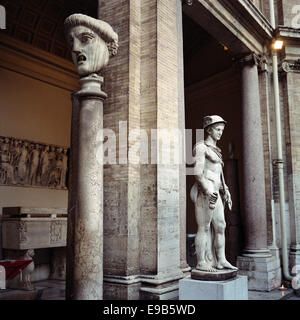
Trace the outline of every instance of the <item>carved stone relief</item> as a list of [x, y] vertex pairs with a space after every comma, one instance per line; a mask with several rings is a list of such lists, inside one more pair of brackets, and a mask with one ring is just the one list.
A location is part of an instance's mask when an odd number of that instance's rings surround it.
[[66, 177], [68, 168], [68, 148], [53, 145], [49, 145], [7, 137], [0, 136], [0, 185], [6, 185], [38, 187], [43, 187], [59, 189], [67, 189], [67, 181]]
[[52, 221], [50, 227], [50, 243], [56, 243], [60, 241], [62, 241], [63, 235], [62, 229], [63, 227], [63, 222], [61, 221]]
[[27, 226], [25, 222], [23, 221], [19, 221], [17, 228], [17, 231], [19, 235], [19, 239], [20, 243], [26, 243], [27, 241]]

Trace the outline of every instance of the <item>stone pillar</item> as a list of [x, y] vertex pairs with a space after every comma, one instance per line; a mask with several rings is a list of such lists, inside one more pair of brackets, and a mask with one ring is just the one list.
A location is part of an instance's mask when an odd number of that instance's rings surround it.
[[[99, 0], [99, 18], [109, 22], [117, 31], [121, 40], [118, 54], [104, 71], [105, 89], [111, 93], [106, 102], [104, 121], [104, 127], [112, 130], [117, 135], [116, 144], [117, 150], [115, 164], [106, 164], [104, 170], [104, 289], [104, 299], [111, 300], [138, 300], [140, 285], [140, 266], [139, 262], [141, 242], [139, 228], [146, 221], [141, 221], [140, 212], [140, 157], [138, 151], [133, 155], [127, 151], [134, 144], [139, 148], [141, 138], [139, 133], [140, 123], [141, 59], [141, 0], [124, 0], [120, 6], [120, 0]], [[129, 136], [135, 130], [135, 138]]]
[[[179, 194], [180, 216], [180, 251], [181, 269], [186, 275], [190, 275], [190, 271], [191, 269], [187, 263], [187, 251], [186, 222], [187, 219], [186, 214], [186, 168], [185, 143], [183, 143], [182, 154], [182, 162], [179, 169]], [[185, 102], [184, 95], [185, 97], [184, 84], [184, 68], [183, 45], [183, 34], [182, 11], [182, 0], [176, 0], [177, 4], [177, 26], [178, 60], [178, 120], [179, 128], [182, 133], [183, 142], [185, 142]]]
[[[170, 299], [178, 297], [178, 280], [184, 276], [181, 269], [185, 269], [183, 240], [185, 231], [180, 222], [184, 219], [184, 205], [180, 206], [180, 201], [185, 199], [180, 194], [184, 180], [179, 165], [165, 165], [158, 162], [156, 141], [164, 142], [164, 137], [173, 129], [184, 127], [182, 115], [183, 109], [183, 97], [178, 96], [183, 74], [179, 62], [182, 48], [178, 44], [179, 18], [180, 0], [159, 1], [155, 0], [124, 0], [121, 6], [119, 0], [99, 0], [99, 17], [113, 25], [120, 33], [120, 54], [105, 71], [106, 88], [117, 82], [107, 103], [105, 126], [118, 130], [119, 125], [115, 118], [127, 122], [128, 138], [128, 145], [121, 144], [117, 156], [117, 165], [105, 166], [104, 179], [106, 193], [104, 221], [104, 291], [106, 299]], [[140, 143], [142, 138], [143, 145], [148, 142], [146, 163], [137, 157], [138, 164], [128, 163], [122, 160], [121, 155], [127, 156], [127, 151], [135, 142]], [[131, 129], [143, 129], [134, 142], [130, 137]], [[154, 134], [156, 129], [162, 129], [168, 132]]]
[[238, 257], [237, 264], [241, 274], [248, 276], [249, 284], [249, 289], [268, 291], [278, 286], [275, 274], [278, 267], [274, 265], [272, 255], [268, 249], [267, 244], [266, 205], [265, 180], [264, 177], [264, 159], [262, 138], [261, 114], [258, 75], [257, 60], [256, 56], [251, 54], [242, 59], [242, 117], [243, 141], [243, 221], [245, 236], [245, 247], [241, 256]]
[[[167, 150], [163, 147], [163, 143], [170, 142], [176, 131], [180, 128], [181, 116], [179, 112], [180, 83], [179, 79], [182, 80], [182, 69], [180, 73], [179, 55], [182, 55], [181, 48], [178, 44], [178, 32], [181, 32], [178, 22], [179, 16], [178, 1], [170, 0], [166, 1], [148, 0], [142, 2], [142, 33], [143, 45], [141, 49], [142, 58], [141, 63], [142, 82], [141, 101], [141, 127], [151, 134], [152, 145], [151, 164], [143, 165], [141, 169], [142, 177], [148, 177], [141, 182], [143, 192], [141, 196], [141, 214], [143, 223], [140, 231], [142, 236], [141, 247], [141, 258], [140, 262], [142, 279], [141, 294], [141, 299], [176, 299], [178, 295], [178, 280], [183, 277], [181, 258], [181, 236], [182, 232], [180, 224], [181, 218], [180, 194], [181, 190], [180, 165], [170, 161], [170, 165], [161, 159], [170, 159], [177, 142]], [[153, 129], [157, 130], [155, 136]]]
[[101, 91], [102, 78], [97, 78], [87, 77], [80, 80], [83, 89], [73, 94], [73, 108], [71, 152], [71, 178], [68, 222], [68, 247], [67, 270], [67, 298], [77, 300], [101, 300], [103, 296], [103, 166], [101, 160], [102, 145], [100, 131], [103, 127], [103, 101], [106, 97], [105, 93]]

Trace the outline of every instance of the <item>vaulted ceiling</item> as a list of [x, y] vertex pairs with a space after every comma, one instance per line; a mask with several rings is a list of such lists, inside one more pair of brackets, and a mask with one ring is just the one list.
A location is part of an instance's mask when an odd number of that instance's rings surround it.
[[67, 48], [66, 41], [64, 37], [63, 23], [66, 17], [73, 13], [83, 13], [95, 17], [97, 16], [98, 0], [43, 0], [4, 0], [0, 2], [6, 8], [7, 16], [7, 28], [4, 32], [17, 39], [23, 41], [41, 49], [63, 58], [70, 58], [69, 50]]

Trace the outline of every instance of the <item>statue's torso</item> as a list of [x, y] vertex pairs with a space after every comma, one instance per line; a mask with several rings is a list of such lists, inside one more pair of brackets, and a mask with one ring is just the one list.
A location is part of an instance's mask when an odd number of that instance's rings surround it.
[[223, 162], [221, 156], [220, 150], [221, 149], [217, 148], [217, 153], [218, 151], [219, 155], [209, 146], [203, 141], [204, 142], [199, 142], [202, 143], [205, 147], [205, 154], [204, 171], [203, 173], [205, 178], [210, 181], [214, 184], [214, 188], [215, 190], [219, 190], [220, 189], [222, 185], [222, 181], [221, 176], [223, 168]]

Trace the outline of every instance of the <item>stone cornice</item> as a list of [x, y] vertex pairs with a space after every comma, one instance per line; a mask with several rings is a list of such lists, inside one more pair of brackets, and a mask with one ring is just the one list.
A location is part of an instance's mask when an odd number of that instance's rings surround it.
[[287, 41], [297, 42], [300, 43], [300, 30], [291, 27], [279, 26], [275, 31], [275, 36], [278, 37], [279, 37]]
[[[252, 24], [261, 34], [264, 33], [267, 38], [272, 38], [274, 30], [270, 22], [269, 21], [260, 10], [256, 7], [252, 1], [248, 0], [221, 0], [222, 3], [230, 3], [237, 11], [237, 15], [241, 15], [241, 12], [246, 20]], [[258, 30], [261, 29], [263, 30]]]
[[[293, 28], [289, 27], [279, 26], [275, 31], [275, 36], [276, 38], [280, 38], [284, 43], [284, 47], [281, 53], [281, 60], [284, 61], [284, 65], [283, 70], [285, 69], [289, 71], [294, 71], [298, 72], [298, 62], [300, 58], [300, 30], [298, 29]], [[289, 66], [285, 63], [286, 61], [289, 65]]]
[[183, 11], [186, 14], [215, 38], [219, 41], [225, 44], [233, 55], [250, 52], [254, 52], [258, 54], [264, 54], [267, 50], [266, 46], [273, 38], [274, 29], [265, 17], [250, 1], [243, 0], [194, 0], [192, 6], [183, 5]]

